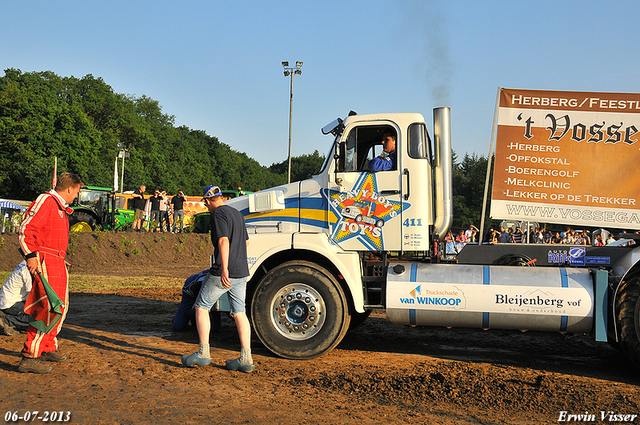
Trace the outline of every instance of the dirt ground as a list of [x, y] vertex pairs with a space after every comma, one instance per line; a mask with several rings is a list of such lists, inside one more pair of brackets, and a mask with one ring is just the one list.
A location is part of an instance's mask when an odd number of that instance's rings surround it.
[[[383, 313], [375, 314], [349, 333], [335, 350], [315, 360], [293, 361], [275, 357], [254, 336], [254, 360], [258, 366], [253, 374], [226, 371], [223, 361], [236, 357], [239, 346], [233, 322], [224, 315], [221, 330], [212, 336], [212, 366], [188, 369], [180, 364], [180, 356], [197, 350], [196, 332], [172, 332], [171, 321], [179, 303], [181, 283], [188, 276], [207, 267], [211, 246], [206, 236], [123, 233], [73, 234], [70, 241], [71, 287], [83, 280], [96, 283], [71, 292], [69, 313], [60, 337], [61, 349], [72, 357], [48, 375], [22, 374], [16, 371], [24, 336], [0, 337], [0, 420], [5, 420], [6, 412], [48, 411], [71, 412], [70, 422], [86, 424], [201, 424], [205, 423], [348, 424], [424, 423], [433, 424], [542, 424], [564, 422], [572, 415], [596, 415], [578, 423], [614, 423], [600, 413], [640, 415], [640, 375], [623, 354], [606, 344], [593, 342], [588, 335], [572, 335], [487, 331], [448, 330], [386, 324]], [[16, 235], [0, 235], [0, 271], [11, 271], [19, 261]], [[123, 280], [130, 276], [139, 276], [140, 286], [114, 290], [100, 287], [107, 275]]]

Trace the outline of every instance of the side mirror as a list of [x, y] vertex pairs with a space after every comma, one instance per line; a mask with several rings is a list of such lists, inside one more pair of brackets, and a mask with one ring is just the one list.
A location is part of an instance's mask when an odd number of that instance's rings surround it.
[[344, 126], [343, 121], [341, 118], [337, 118], [337, 119], [328, 124], [324, 126], [321, 130], [324, 135], [331, 134], [335, 136], [337, 136], [341, 134], [344, 129]]

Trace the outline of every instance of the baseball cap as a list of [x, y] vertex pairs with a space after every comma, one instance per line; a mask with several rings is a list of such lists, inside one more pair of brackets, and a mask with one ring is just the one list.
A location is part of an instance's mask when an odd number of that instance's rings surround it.
[[203, 197], [202, 200], [209, 198], [213, 198], [213, 197], [222, 195], [222, 192], [218, 186], [214, 185], [209, 185], [204, 191]]

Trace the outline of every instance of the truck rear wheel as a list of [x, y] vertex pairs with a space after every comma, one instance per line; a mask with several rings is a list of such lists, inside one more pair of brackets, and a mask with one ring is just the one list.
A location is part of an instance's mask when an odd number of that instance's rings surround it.
[[96, 221], [94, 217], [89, 214], [85, 212], [75, 212], [69, 217], [70, 231], [79, 232], [90, 232], [95, 230], [96, 225]]
[[640, 279], [636, 278], [624, 283], [620, 291], [620, 295], [616, 302], [617, 319], [620, 333], [620, 345], [633, 363], [640, 368]]
[[251, 304], [251, 317], [256, 334], [265, 346], [274, 353], [282, 357], [292, 359], [309, 359], [317, 357], [333, 349], [343, 338], [349, 327], [350, 319], [348, 305], [342, 288], [327, 270], [310, 262], [298, 261], [290, 261], [279, 266], [269, 272], [256, 287]]

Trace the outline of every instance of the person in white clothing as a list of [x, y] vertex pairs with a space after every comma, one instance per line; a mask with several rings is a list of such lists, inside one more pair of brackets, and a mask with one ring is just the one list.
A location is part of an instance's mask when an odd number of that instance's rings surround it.
[[23, 260], [8, 277], [0, 289], [0, 309], [4, 314], [0, 319], [0, 334], [11, 336], [17, 335], [22, 331], [26, 332], [31, 317], [24, 312], [25, 301], [32, 287], [32, 277], [27, 266], [26, 261]]

